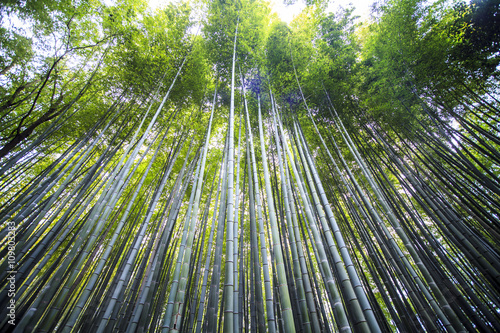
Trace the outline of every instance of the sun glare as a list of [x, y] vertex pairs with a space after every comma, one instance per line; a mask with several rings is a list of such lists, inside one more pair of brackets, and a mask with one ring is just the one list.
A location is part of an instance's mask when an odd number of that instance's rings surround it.
[[[271, 0], [271, 5], [272, 9], [280, 18], [283, 22], [290, 23], [306, 6], [305, 1], [299, 0], [291, 5], [285, 5], [282, 0]], [[354, 15], [359, 16], [359, 20], [365, 20], [369, 17], [370, 7], [374, 0], [357, 0], [355, 6]], [[330, 3], [328, 7], [328, 11], [335, 11], [339, 6], [346, 7], [353, 5], [351, 0], [337, 0]], [[174, 2], [171, 0], [149, 0], [149, 4], [150, 8], [154, 9], [163, 7], [166, 3]]]

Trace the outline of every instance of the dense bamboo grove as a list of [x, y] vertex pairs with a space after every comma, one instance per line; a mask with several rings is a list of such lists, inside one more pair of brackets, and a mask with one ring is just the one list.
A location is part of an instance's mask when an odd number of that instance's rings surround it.
[[[109, 5], [90, 1], [65, 1], [2, 5], [2, 13], [29, 20], [38, 31], [31, 39], [2, 27], [0, 152], [1, 288], [0, 330], [7, 332], [442, 332], [500, 332], [500, 155], [498, 79], [498, 33], [500, 8], [491, 1], [453, 2], [389, 1], [377, 7], [371, 22], [356, 27], [348, 9], [329, 14], [324, 2], [313, 2], [288, 26], [271, 13], [267, 4], [259, 1], [178, 3], [153, 12], [142, 1], [122, 1]], [[55, 43], [46, 47], [53, 55], [35, 55], [45, 35], [54, 35]]]

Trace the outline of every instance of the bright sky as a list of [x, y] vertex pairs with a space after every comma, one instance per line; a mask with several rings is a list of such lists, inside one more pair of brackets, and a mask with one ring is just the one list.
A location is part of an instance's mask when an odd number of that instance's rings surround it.
[[[290, 23], [295, 15], [299, 14], [305, 7], [305, 2], [299, 0], [293, 5], [288, 6], [284, 5], [282, 0], [270, 0], [272, 4], [273, 11], [277, 13], [281, 19], [285, 22]], [[352, 15], [360, 16], [360, 20], [364, 20], [369, 17], [370, 7], [374, 0], [356, 0], [355, 9]], [[340, 6], [344, 7], [348, 7], [354, 1], [350, 0], [334, 0], [328, 7], [330, 11], [335, 11]]]
[[[305, 2], [300, 0], [299, 0], [293, 5], [288, 6], [284, 5], [282, 0], [270, 0], [273, 9], [284, 22], [290, 23], [295, 15], [299, 14], [305, 7]], [[360, 16], [360, 20], [366, 20], [369, 16], [370, 6], [374, 0], [356, 0], [354, 15]], [[351, 0], [333, 0], [329, 7], [330, 11], [335, 11], [339, 6], [346, 7], [353, 1]], [[157, 8], [168, 2], [173, 0], [149, 0], [150, 8]]]

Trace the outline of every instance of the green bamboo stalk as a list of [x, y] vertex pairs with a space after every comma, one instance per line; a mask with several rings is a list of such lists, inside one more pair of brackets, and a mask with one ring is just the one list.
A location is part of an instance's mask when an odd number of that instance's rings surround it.
[[229, 120], [229, 131], [228, 172], [228, 177], [227, 212], [226, 239], [226, 253], [224, 291], [224, 332], [234, 332], [234, 302], [238, 300], [234, 296], [234, 285], [235, 281], [234, 274], [234, 222], [235, 218], [234, 195], [234, 121], [234, 96], [235, 74], [236, 52], [236, 44], [238, 32], [239, 16], [236, 25], [233, 47], [232, 72], [231, 77], [231, 90]]
[[[184, 296], [186, 287], [188, 271], [190, 264], [195, 227], [198, 219], [199, 205], [202, 191], [206, 160], [207, 157], [211, 131], [212, 121], [215, 108], [215, 100], [217, 93], [215, 90], [214, 94], [214, 98], [205, 141], [202, 155], [199, 175], [197, 179], [198, 183], [196, 186], [196, 195], [194, 201], [192, 216], [189, 222], [186, 244], [182, 259], [182, 263], [181, 274], [174, 309], [175, 316], [170, 326], [173, 332], [180, 330], [182, 319], [182, 313], [184, 305]], [[167, 323], [167, 317], [165, 317], [165, 326]], [[180, 253], [178, 258], [181, 258]]]
[[437, 286], [435, 282], [430, 275], [427, 269], [420, 259], [416, 251], [401, 227], [392, 210], [387, 203], [387, 202], [380, 189], [374, 180], [367, 166], [355, 146], [337, 114], [335, 108], [334, 110], [337, 116], [337, 120], [341, 125], [343, 130], [342, 131], [336, 122], [337, 126], [351, 152], [360, 166], [362, 171], [369, 183], [386, 214], [394, 229], [409, 252], [412, 258], [427, 282], [446, 315], [451, 321], [451, 323], [456, 330], [461, 331], [465, 330], [465, 329]]
[[[274, 111], [273, 114], [273, 130], [277, 151], [278, 163], [280, 171], [280, 178], [282, 187], [283, 199], [285, 209], [286, 223], [288, 230], [290, 245], [293, 261], [293, 271], [297, 286], [297, 290], [299, 298], [299, 303], [303, 324], [302, 322], [304, 332], [311, 332], [311, 325], [304, 287], [305, 282], [303, 280], [301, 272], [299, 255], [297, 249], [296, 236], [295, 238], [292, 219], [296, 217], [291, 215], [296, 213], [291, 211], [287, 182], [287, 179], [284, 172], [284, 163], [282, 156], [281, 148], [277, 131], [275, 126]], [[320, 331], [319, 323], [316, 316], [313, 316], [313, 327], [315, 332]]]
[[[217, 188], [217, 192], [213, 209], [212, 225], [210, 230], [209, 241], [207, 247], [203, 279], [200, 295], [200, 301], [198, 305], [198, 311], [196, 329], [196, 333], [200, 333], [203, 325], [202, 322], [205, 302], [206, 288], [208, 280], [210, 262], [212, 250], [213, 241], [213, 237], [215, 229], [215, 223], [217, 215], [219, 195], [220, 195], [223, 177], [222, 173], [224, 168], [225, 163], [222, 163], [220, 168], [219, 175], [219, 182]], [[224, 161], [224, 158], [221, 159]]]
[[276, 215], [274, 207], [273, 194], [272, 194], [267, 161], [267, 156], [264, 142], [263, 123], [261, 114], [260, 95], [257, 93], [258, 105], [259, 129], [260, 137], [262, 162], [264, 174], [264, 179], [266, 191], [266, 200], [268, 204], [269, 220], [271, 228], [272, 240], [274, 256], [276, 261], [276, 265], [278, 284], [280, 299], [280, 304], [282, 308], [284, 323], [284, 329], [288, 332], [295, 332], [295, 328], [293, 315], [288, 286], [284, 264], [279, 233], [276, 220]]
[[[220, 281], [221, 277], [222, 250], [223, 246], [223, 238], [225, 226], [224, 222], [226, 218], [227, 210], [223, 208], [226, 207], [227, 195], [227, 162], [228, 154], [224, 154], [224, 175], [222, 185], [221, 201], [219, 206], [216, 245], [214, 256], [214, 261], [212, 267], [212, 276], [210, 285], [210, 289], [208, 297], [209, 298], [205, 317], [205, 325], [203, 330], [207, 332], [215, 332], [217, 325], [217, 316], [219, 304]], [[227, 149], [229, 142], [229, 135], [226, 135], [225, 153]]]
[[[259, 185], [258, 181], [257, 170], [253, 140], [247, 103], [244, 89], [244, 100], [247, 123], [249, 143], [250, 143], [250, 152], [252, 163], [252, 168], [254, 184], [255, 201], [257, 206], [257, 215], [259, 223], [260, 242], [262, 263], [262, 267], [264, 274], [264, 282], [266, 301], [266, 309], [268, 326], [267, 330], [272, 333], [276, 332], [276, 322], [274, 314], [274, 307], [269, 271], [269, 266], [267, 258], [267, 250], [265, 241], [264, 228], [262, 217], [262, 209], [260, 201]], [[240, 72], [241, 82], [244, 81]]]
[[234, 331], [241, 331], [240, 322], [240, 318], [239, 293], [238, 264], [238, 227], [239, 225], [238, 214], [240, 202], [240, 196], [239, 194], [240, 190], [239, 186], [240, 182], [240, 170], [241, 148], [241, 132], [242, 118], [240, 112], [240, 120], [238, 142], [237, 158], [236, 168], [237, 176], [235, 188], [235, 195], [236, 193], [235, 202], [234, 218], [233, 241], [234, 246], [233, 251], [233, 260], [234, 266], [233, 273], [234, 289], [233, 293], [234, 327]]
[[[117, 299], [118, 295], [120, 295], [122, 289], [126, 281], [126, 277], [136, 257], [138, 251], [146, 232], [146, 230], [153, 215], [154, 211], [164, 187], [168, 179], [173, 166], [173, 162], [169, 168], [167, 172], [164, 174], [158, 189], [154, 197], [146, 217], [142, 223], [143, 224], [138, 234], [138, 237], [134, 244], [133, 249], [127, 261], [123, 271], [118, 281], [118, 284], [114, 292], [111, 300], [106, 309], [104, 316], [99, 325], [97, 332], [99, 333], [103, 332], [109, 320]], [[188, 150], [187, 156], [189, 156], [189, 152]]]
[[[353, 301], [348, 304], [353, 308], [356, 319], [360, 324], [363, 330], [369, 331], [363, 323], [366, 319], [370, 331], [377, 332], [381, 332], [366, 295], [362, 287], [357, 273], [353, 266], [351, 257], [345, 245], [344, 239], [339, 229], [327, 199], [325, 195], [323, 187], [312, 162], [308, 159], [309, 166], [312, 170], [315, 180], [319, 190], [323, 208], [326, 212], [329, 221], [333, 229], [333, 233], [340, 249], [340, 253], [346, 267], [342, 265], [336, 265], [338, 271], [341, 275], [342, 285], [347, 294], [347, 298]], [[303, 93], [294, 64], [293, 65], [295, 78], [309, 117], [310, 118], [317, 133], [324, 146], [327, 147], [322, 137], [317, 128]], [[325, 230], [330, 251], [333, 256], [336, 263], [341, 263], [334, 258], [337, 257], [337, 250], [330, 246], [335, 244], [333, 241], [332, 232], [328, 226], [324, 217], [322, 219], [323, 230]], [[319, 201], [317, 197], [313, 194], [314, 201]], [[346, 269], [349, 278], [343, 274]], [[363, 313], [359, 313], [358, 307], [361, 307]], [[323, 211], [318, 206], [318, 211]], [[293, 56], [291, 51], [292, 61], [293, 64]], [[353, 291], [354, 295], [350, 292]]]
[[[348, 306], [352, 309], [356, 324], [361, 331], [373, 331], [372, 326], [378, 329], [380, 333], [380, 329], [367, 299], [366, 300], [367, 304], [362, 308], [350, 280], [351, 276], [355, 276], [355, 282], [356, 288], [363, 289], [358, 276], [351, 261], [349, 267], [353, 272], [352, 275], [348, 275], [345, 267], [342, 263], [342, 258], [350, 258], [345, 244], [341, 235], [336, 238], [341, 238], [344, 252], [344, 256], [341, 258], [332, 236], [332, 232], [327, 222], [323, 208], [328, 207], [330, 214], [330, 221], [335, 221], [333, 225], [337, 225], [330, 208], [329, 204], [326, 200], [324, 189], [321, 193], [324, 199], [323, 206], [321, 204], [317, 193], [315, 187], [322, 188], [321, 182], [317, 174], [313, 171], [315, 175], [315, 184], [312, 178], [310, 168], [312, 169], [312, 162], [309, 155], [307, 161], [302, 146], [306, 144], [298, 138], [296, 146], [297, 146], [300, 158], [303, 162], [304, 169], [307, 181], [309, 182], [314, 204], [318, 213], [319, 217], [331, 255], [335, 264], [336, 273], [340, 279], [345, 295], [344, 297], [349, 300]], [[375, 323], [371, 325], [366, 325], [368, 324], [363, 313], [371, 313], [372, 319]], [[298, 132], [296, 124], [294, 124], [295, 132]], [[366, 296], [362, 290], [357, 294], [362, 294]], [[340, 231], [337, 226], [337, 232], [340, 233]]]
[[252, 324], [251, 326], [252, 332], [261, 332], [265, 332], [265, 325], [264, 310], [261, 277], [261, 266], [259, 262], [258, 239], [255, 212], [255, 201], [253, 188], [254, 184], [250, 153], [249, 136], [249, 132], [246, 132], [247, 142], [246, 148], [247, 156], [247, 160], [249, 195], [250, 242], [251, 256], [251, 298]]
[[[107, 261], [115, 243], [129, 215], [132, 206], [135, 202], [135, 200], [138, 195], [155, 160], [164, 140], [166, 135], [168, 132], [166, 131], [155, 152], [141, 178], [139, 182], [135, 187], [135, 190], [131, 199], [114, 232], [112, 237], [108, 243], [105, 251], [101, 257], [98, 264], [86, 286], [84, 292], [80, 295], [79, 300], [75, 306], [70, 317], [65, 325], [65, 330], [70, 331], [83, 309], [84, 305], [92, 291]], [[146, 155], [147, 151], [143, 154]]]
[[[287, 154], [289, 162], [292, 167], [292, 171], [296, 176], [297, 186], [302, 199], [305, 213], [309, 223], [309, 228], [312, 232], [318, 253], [319, 262], [322, 267], [324, 274], [325, 283], [334, 301], [332, 305], [334, 312], [337, 326], [341, 332], [348, 332], [352, 331], [348, 322], [346, 313], [342, 304], [340, 295], [332, 275], [332, 270], [328, 261], [320, 233], [310, 209], [305, 189], [298, 175], [299, 175], [298, 171], [289, 148], [285, 143], [284, 146]], [[286, 142], [283, 127], [281, 123], [279, 123], [280, 132], [283, 142]]]
[[201, 170], [202, 161], [203, 160], [199, 159], [197, 164], [195, 176], [193, 185], [191, 190], [191, 194], [187, 211], [186, 216], [184, 220], [184, 224], [181, 243], [178, 251], [175, 269], [172, 279], [166, 311], [163, 320], [162, 331], [167, 332], [170, 328], [170, 324], [172, 320], [172, 315], [173, 313], [179, 285], [182, 268], [182, 260], [186, 246], [187, 241], [189, 232], [189, 222], [191, 218], [195, 197], [197, 190], [199, 175]]

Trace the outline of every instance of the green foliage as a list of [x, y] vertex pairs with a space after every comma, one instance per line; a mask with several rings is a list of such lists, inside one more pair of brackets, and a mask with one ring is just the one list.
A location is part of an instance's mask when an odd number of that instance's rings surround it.
[[209, 58], [216, 67], [218, 77], [225, 82], [229, 82], [232, 60], [232, 52], [236, 28], [239, 23], [240, 18], [241, 2], [237, 1], [226, 4], [224, 1], [211, 1], [206, 4], [208, 13], [207, 17], [207, 21], [203, 28], [203, 32], [206, 41]]
[[292, 93], [284, 90], [290, 87], [293, 87], [295, 79], [293, 72], [293, 68], [290, 45], [290, 29], [283, 21], [275, 21], [271, 26], [269, 37], [267, 40], [266, 50], [267, 56], [267, 66], [269, 69], [272, 87], [284, 95]]
[[[268, 3], [256, 0], [183, 1], [152, 11], [144, 0], [94, 1], [44, 1], [4, 1], [0, 31], [0, 254], [0, 282], [7, 287], [8, 223], [15, 223], [18, 233], [15, 269], [19, 269], [16, 304], [20, 331], [119, 331], [201, 331], [234, 321], [226, 331], [284, 330], [317, 331], [355, 330], [374, 331], [491, 331], [500, 329], [498, 309], [499, 206], [500, 168], [498, 129], [498, 5], [487, 0], [464, 3], [456, 1], [387, 0], [369, 22], [357, 24], [351, 7], [328, 12], [325, 1], [306, 1], [308, 7], [289, 25], [272, 15]], [[203, 147], [208, 148], [203, 180], [194, 180]], [[239, 118], [243, 119], [241, 147], [233, 153], [228, 149], [237, 143]], [[244, 208], [238, 230], [232, 213]], [[206, 137], [211, 108], [215, 108], [210, 136]], [[215, 205], [215, 192], [227, 193], [235, 198], [222, 197]], [[212, 180], [219, 185], [212, 196], [207, 192]], [[24, 26], [8, 25], [16, 16]], [[234, 45], [236, 50], [235, 73], [232, 64]], [[234, 96], [231, 75], [236, 77]], [[0, 327], [6, 329], [5, 315]]]
[[122, 89], [132, 89], [133, 94], [144, 95], [150, 92], [163, 78], [167, 79], [174, 76], [185, 55], [185, 49], [190, 41], [184, 39], [186, 32], [190, 25], [189, 19], [190, 11], [186, 4], [179, 6], [170, 5], [164, 9], [154, 13], [148, 12], [143, 2], [125, 2], [115, 6], [106, 8], [103, 14], [103, 29], [110, 35], [116, 36], [114, 42], [113, 51], [107, 59], [112, 81], [120, 83]]
[[57, 26], [57, 21], [63, 17], [68, 18], [76, 16], [80, 16], [81, 17], [87, 14], [91, 8], [100, 2], [97, 0], [85, 0], [81, 1], [69, 0], [28, 0], [24, 1], [16, 0], [7, 0], [2, 2], [0, 8], [0, 12], [7, 14], [16, 13], [21, 19], [31, 19], [35, 21], [37, 28], [42, 28], [46, 33]]
[[211, 63], [215, 64], [217, 73], [221, 82], [229, 82], [232, 60], [232, 52], [231, 52], [237, 25], [238, 27], [237, 52], [237, 57], [238, 67], [242, 70], [244, 74], [252, 71], [262, 65], [265, 57], [264, 51], [266, 42], [270, 17], [270, 10], [265, 4], [259, 1], [239, 1], [228, 3], [216, 1], [212, 1], [207, 4], [208, 10], [207, 20], [203, 27], [203, 32], [207, 44], [206, 46]]
[[13, 31], [10, 31], [4, 27], [0, 27], [0, 48], [2, 51], [0, 58], [0, 71], [3, 76], [13, 67], [17, 64], [22, 64], [28, 61], [33, 56], [32, 41], [28, 38]]
[[[366, 36], [361, 54], [361, 65], [359, 93], [363, 98], [363, 106], [376, 118], [394, 127], [409, 126], [415, 122], [415, 118], [425, 119], [423, 101], [430, 101], [445, 108], [453, 108], [462, 102], [458, 96], [468, 95], [470, 91], [480, 91], [495, 81], [499, 55], [494, 50], [498, 43], [497, 20], [495, 13], [499, 8], [486, 0], [468, 5], [460, 2], [450, 3], [441, 1], [428, 5], [420, 1], [389, 1], [383, 6], [382, 15], [364, 31]], [[489, 22], [486, 29], [485, 19]], [[441, 113], [442, 118], [447, 116]]]
[[483, 80], [492, 75], [498, 76], [498, 66], [500, 62], [500, 57], [497, 53], [500, 48], [500, 7], [497, 1], [491, 0], [476, 0], [469, 3], [459, 2], [455, 5], [452, 11], [455, 16], [449, 28], [450, 35], [455, 36], [456, 43], [453, 48], [451, 54], [451, 59], [454, 63], [458, 63], [472, 74], [475, 73]]

